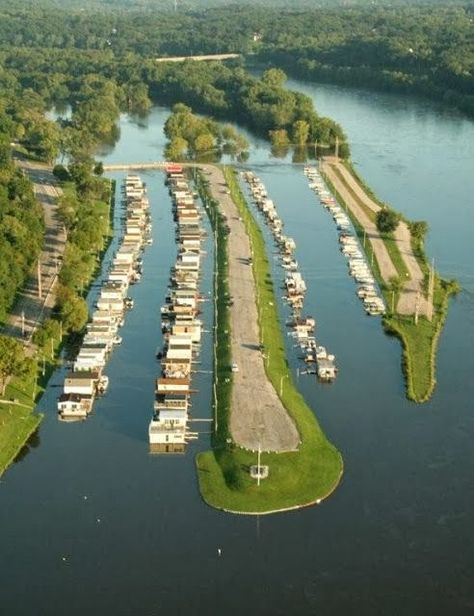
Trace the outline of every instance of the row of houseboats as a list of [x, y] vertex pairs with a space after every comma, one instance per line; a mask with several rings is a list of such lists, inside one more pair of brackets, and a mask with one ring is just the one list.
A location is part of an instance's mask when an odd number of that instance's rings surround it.
[[[283, 231], [283, 223], [272, 200], [268, 196], [266, 188], [260, 179], [252, 171], [244, 171], [241, 176], [247, 183], [255, 204], [264, 216], [267, 224], [271, 231], [279, 251], [281, 265], [285, 272], [284, 285], [286, 294], [285, 296], [292, 312], [288, 325], [291, 329], [291, 334], [303, 352], [303, 359], [308, 365], [315, 364], [317, 377], [323, 381], [332, 381], [336, 378], [337, 370], [335, 356], [327, 351], [326, 347], [317, 343], [314, 334], [316, 325], [314, 317], [308, 316], [301, 316], [305, 295], [307, 288], [304, 280], [298, 269], [298, 263], [295, 257], [296, 242], [291, 238], [285, 235]], [[315, 371], [308, 367], [307, 372], [311, 373]]]
[[349, 273], [358, 284], [356, 293], [363, 302], [366, 313], [372, 316], [383, 315], [385, 311], [385, 304], [377, 289], [371, 269], [366, 260], [362, 249], [357, 238], [353, 232], [350, 220], [329, 190], [317, 167], [308, 166], [303, 169], [305, 174], [308, 178], [309, 186], [318, 196], [321, 203], [332, 215], [338, 231], [341, 251], [348, 260]]
[[161, 309], [163, 345], [157, 352], [157, 357], [161, 363], [161, 371], [155, 382], [155, 395], [153, 415], [149, 425], [149, 443], [152, 452], [183, 452], [188, 442], [198, 436], [188, 428], [189, 412], [191, 405], [191, 385], [192, 367], [199, 353], [202, 330], [202, 322], [198, 317], [199, 311], [199, 302], [203, 300], [199, 293], [202, 253], [201, 246], [205, 235], [201, 222], [201, 215], [183, 170], [178, 166], [169, 166], [166, 170], [166, 180], [172, 200], [178, 247], [177, 259], [170, 273], [170, 283], [166, 302]]
[[95, 397], [106, 392], [108, 385], [108, 378], [103, 371], [113, 348], [121, 343], [122, 339], [118, 332], [124, 321], [125, 312], [133, 307], [133, 299], [127, 295], [129, 285], [139, 281], [142, 273], [142, 254], [144, 247], [152, 242], [149, 204], [145, 186], [139, 176], [129, 174], [122, 185], [123, 194], [122, 203], [124, 211], [122, 216], [124, 232], [106, 278], [102, 285], [78, 353], [72, 364], [72, 370], [66, 374], [62, 393], [59, 398], [57, 407], [60, 418], [65, 420], [84, 419], [92, 410]]

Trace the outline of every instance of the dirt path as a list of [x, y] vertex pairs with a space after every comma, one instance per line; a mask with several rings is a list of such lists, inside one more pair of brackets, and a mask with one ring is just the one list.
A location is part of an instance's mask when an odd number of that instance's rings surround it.
[[[376, 244], [382, 241], [375, 225], [357, 203], [338, 176], [334, 171], [336, 169], [353, 192], [364, 205], [375, 213], [382, 208], [368, 195], [356, 179], [338, 159], [328, 158], [323, 164], [323, 168], [342, 197], [366, 231], [373, 246], [383, 279], [388, 283], [392, 276], [399, 276], [386, 249], [375, 248]], [[394, 237], [409, 274], [409, 278], [404, 283], [403, 289], [400, 294], [397, 309], [398, 313], [407, 315], [416, 313], [417, 305], [419, 313], [432, 318], [432, 305], [424, 295], [423, 289], [424, 275], [413, 252], [411, 244], [411, 235], [408, 226], [404, 221], [400, 222], [394, 233]], [[391, 262], [388, 266], [387, 257]], [[380, 238], [375, 243], [376, 238]]]
[[36, 267], [16, 301], [11, 314], [9, 322], [4, 329], [5, 334], [25, 340], [26, 346], [31, 346], [31, 338], [38, 324], [44, 321], [49, 315], [55, 303], [55, 296], [54, 289], [57, 279], [58, 268], [65, 248], [66, 235], [62, 224], [58, 221], [56, 201], [61, 191], [54, 184], [54, 178], [49, 167], [32, 161], [18, 160], [16, 164], [27, 173], [33, 182], [35, 195], [43, 208], [45, 224], [45, 232], [44, 245], [40, 257], [40, 266], [42, 286], [41, 299], [39, 296], [37, 272]]
[[363, 209], [359, 206], [350, 192], [334, 171], [334, 165], [325, 163], [323, 165], [323, 170], [345, 202], [366, 232], [366, 236], [372, 245], [382, 278], [387, 282], [392, 277], [397, 276], [397, 271], [392, 261], [385, 245], [375, 225]]
[[251, 254], [250, 243], [244, 224], [240, 219], [237, 208], [229, 195], [225, 193], [225, 180], [221, 170], [212, 166], [205, 166], [211, 192], [219, 202], [221, 210], [227, 217], [230, 230], [228, 245], [229, 289], [234, 302], [230, 309], [231, 329], [231, 349], [233, 361], [237, 364], [239, 371], [234, 373], [230, 427], [232, 437], [237, 444], [248, 449], [257, 450], [259, 443], [264, 451], [285, 451], [297, 449], [300, 440], [299, 435], [294, 423], [279, 399], [275, 390], [267, 378], [264, 367], [264, 359], [261, 352], [257, 317], [256, 296], [252, 267], [248, 263], [248, 258]]

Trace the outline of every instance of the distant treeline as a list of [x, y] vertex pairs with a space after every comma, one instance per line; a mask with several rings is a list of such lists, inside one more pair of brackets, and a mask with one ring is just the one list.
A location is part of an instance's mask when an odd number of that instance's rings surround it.
[[[73, 3], [68, 10], [53, 1], [26, 5], [18, 0], [0, 1], [3, 8], [0, 23], [0, 49], [22, 48], [71, 49], [106, 51], [116, 59], [124, 57], [130, 52], [145, 58], [158, 56], [224, 52], [252, 54], [301, 78], [319, 79], [418, 93], [444, 100], [474, 114], [474, 47], [473, 43], [474, 3], [441, 2], [399, 3], [395, 6], [362, 1], [345, 6], [324, 6], [311, 8], [309, 3], [285, 3], [283, 8], [267, 3], [237, 4], [206, 9], [203, 4], [179, 3], [180, 11], [172, 12], [173, 2], [155, 2], [144, 0], [135, 3], [99, 2]], [[121, 7], [134, 8], [126, 12]]]

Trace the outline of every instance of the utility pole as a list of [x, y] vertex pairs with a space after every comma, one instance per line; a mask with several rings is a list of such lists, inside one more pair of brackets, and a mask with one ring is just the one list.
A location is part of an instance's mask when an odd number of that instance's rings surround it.
[[427, 316], [429, 321], [432, 321], [433, 315], [433, 309], [434, 287], [434, 259], [433, 257], [429, 275], [428, 296], [428, 305]]
[[259, 440], [258, 450], [257, 465], [257, 486], [260, 486], [260, 472], [261, 468], [260, 464], [261, 460], [261, 444]]
[[25, 332], [25, 315], [24, 311], [22, 311], [21, 316], [21, 326], [22, 338], [24, 338]]
[[417, 291], [415, 307], [415, 325], [419, 324], [418, 323], [419, 314], [420, 304], [420, 293], [421, 292]]
[[37, 266], [37, 270], [38, 290], [38, 296], [41, 300], [42, 296], [42, 285], [41, 268], [41, 264], [40, 259], [38, 259]]
[[339, 140], [338, 136], [336, 136], [335, 141], [335, 157], [338, 158], [339, 156]]

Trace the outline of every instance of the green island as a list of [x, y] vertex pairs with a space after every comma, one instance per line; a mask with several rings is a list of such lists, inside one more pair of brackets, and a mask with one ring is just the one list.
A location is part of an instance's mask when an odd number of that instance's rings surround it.
[[207, 193], [202, 177], [199, 182], [200, 192], [209, 214], [216, 238], [216, 319], [215, 323], [216, 339], [215, 390], [215, 417], [218, 427], [212, 438], [212, 450], [198, 454], [196, 461], [200, 490], [205, 502], [214, 507], [236, 513], [257, 514], [270, 513], [298, 508], [317, 503], [332, 493], [339, 483], [343, 470], [343, 462], [340, 453], [325, 437], [312, 411], [294, 385], [285, 355], [283, 340], [263, 234], [250, 211], [240, 190], [233, 169], [227, 168], [223, 171], [233, 199], [245, 224], [253, 249], [253, 272], [256, 286], [261, 342], [268, 359], [266, 366], [267, 376], [277, 392], [284, 379], [284, 386], [280, 390], [282, 403], [295, 422], [300, 435], [301, 443], [297, 451], [281, 453], [263, 453], [261, 463], [269, 466], [269, 475], [259, 486], [249, 473], [250, 466], [256, 462], [256, 454], [236, 446], [232, 441], [229, 429], [231, 386], [228, 299], [228, 291], [225, 283], [227, 270], [226, 227], [216, 201]]
[[[430, 300], [429, 290], [430, 266], [424, 250], [424, 239], [427, 229], [426, 223], [406, 221], [411, 234], [411, 248], [424, 276], [423, 285], [423, 293], [428, 301], [432, 302], [432, 318], [423, 315], [401, 314], [397, 309], [398, 300], [403, 287], [403, 283], [410, 275], [392, 232], [381, 232], [380, 236], [397, 271], [398, 277], [387, 281], [383, 278], [377, 259], [370, 242], [366, 241], [366, 231], [340, 191], [341, 186], [375, 225], [377, 216], [374, 211], [370, 210], [339, 170], [335, 169], [334, 174], [338, 179], [339, 191], [328, 175], [323, 173], [325, 180], [338, 200], [345, 208], [350, 217], [368, 260], [372, 265], [373, 272], [383, 294], [387, 310], [382, 320], [382, 326], [386, 332], [399, 338], [403, 347], [402, 366], [406, 381], [406, 392], [409, 399], [419, 403], [426, 402], [432, 395], [436, 385], [436, 355], [439, 338], [447, 316], [449, 297], [460, 290], [458, 283], [454, 280], [445, 280], [433, 271], [432, 295]], [[381, 202], [355, 171], [348, 160], [342, 163], [365, 194], [383, 210], [391, 213], [396, 221], [402, 219], [400, 215]]]

